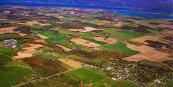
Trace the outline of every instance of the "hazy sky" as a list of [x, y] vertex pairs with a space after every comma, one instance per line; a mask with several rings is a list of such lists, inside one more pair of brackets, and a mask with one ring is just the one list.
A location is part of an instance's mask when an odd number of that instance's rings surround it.
[[140, 9], [150, 11], [154, 11], [159, 12], [172, 14], [173, 12], [173, 0], [0, 0], [0, 4], [11, 4], [34, 5], [69, 5], [73, 6], [76, 5], [74, 6], [93, 7], [107, 8], [112, 9], [120, 7], [123, 8], [127, 7], [125, 8]]
[[49, 5], [50, 6], [63, 6], [74, 7], [91, 8], [109, 9], [110, 10], [126, 10], [126, 13], [131, 12], [138, 13], [143, 12], [147, 12], [149, 14], [154, 13], [158, 14], [162, 14], [166, 15], [173, 16], [173, 0], [0, 0], [0, 5], [5, 5], [3, 4], [12, 5], [31, 5], [31, 6], [35, 5], [39, 6], [40, 5], [45, 6]]

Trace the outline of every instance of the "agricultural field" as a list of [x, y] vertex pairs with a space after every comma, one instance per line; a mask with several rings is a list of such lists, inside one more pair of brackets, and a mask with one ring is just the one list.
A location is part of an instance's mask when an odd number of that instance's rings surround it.
[[[48, 80], [45, 80], [37, 82], [32, 83], [27, 85], [27, 86], [38, 87], [43, 86], [40, 84], [47, 84], [48, 86], [52, 86], [52, 84], [48, 84], [49, 82], [49, 81], [54, 84], [56, 83], [56, 86], [62, 86], [69, 87], [67, 86], [71, 87], [72, 85], [75, 86], [73, 85], [80, 86], [86, 86], [103, 87], [107, 86], [112, 87], [140, 87], [140, 86], [130, 81], [126, 80], [113, 81], [103, 73], [97, 69], [93, 68], [89, 68], [83, 67], [85, 68], [81, 68], [71, 71], [70, 71], [60, 76], [56, 76]], [[58, 78], [64, 79], [62, 78], [66, 78], [65, 77], [70, 79], [66, 79], [64, 83], [65, 84], [57, 84], [60, 82], [56, 82], [54, 81], [53, 83], [53, 80], [59, 81], [60, 79]], [[77, 84], [79, 85], [76, 85]]]
[[173, 87], [173, 45], [172, 47], [173, 41], [172, 19], [146, 19], [138, 17], [134, 17], [120, 16], [109, 10], [76, 8], [54, 7], [46, 7], [38, 6], [34, 7], [30, 6], [0, 6], [0, 82], [0, 86], [5, 87]]

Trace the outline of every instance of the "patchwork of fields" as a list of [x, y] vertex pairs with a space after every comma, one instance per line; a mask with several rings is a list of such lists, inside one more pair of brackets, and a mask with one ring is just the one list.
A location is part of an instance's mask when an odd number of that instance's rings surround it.
[[[173, 40], [172, 19], [146, 19], [134, 17], [122, 17], [117, 15], [112, 11], [92, 9], [63, 8], [57, 7], [37, 7], [15, 6], [0, 6], [0, 82], [0, 86], [5, 87], [81, 87], [172, 87], [173, 83], [173, 61], [173, 49]], [[6, 10], [11, 11], [9, 15]]]

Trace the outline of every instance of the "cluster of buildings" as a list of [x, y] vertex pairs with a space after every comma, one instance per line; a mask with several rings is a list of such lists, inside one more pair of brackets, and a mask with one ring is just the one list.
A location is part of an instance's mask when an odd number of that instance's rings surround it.
[[6, 48], [15, 48], [17, 45], [17, 40], [11, 39], [7, 40], [4, 40], [3, 43]]

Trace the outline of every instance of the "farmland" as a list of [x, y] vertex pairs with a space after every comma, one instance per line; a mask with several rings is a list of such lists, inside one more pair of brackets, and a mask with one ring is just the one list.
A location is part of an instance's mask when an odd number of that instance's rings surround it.
[[[20, 6], [0, 6], [0, 25], [5, 23], [9, 26], [0, 26], [0, 85], [3, 87], [61, 87], [131, 87], [172, 87], [173, 83], [173, 63], [172, 61], [173, 57], [172, 53], [173, 53], [172, 47], [173, 41], [172, 19], [146, 19], [138, 17], [130, 17], [118, 15], [112, 11], [108, 10], [74, 8], [56, 7], [45, 7], [40, 6], [36, 7]], [[10, 11], [11, 13], [6, 12], [6, 10]]]
[[[70, 83], [69, 82], [74, 85], [78, 83], [79, 85], [77, 86], [87, 86], [102, 87], [106, 86], [115, 87], [139, 87], [138, 85], [134, 83], [127, 80], [112, 81], [101, 72], [99, 72], [99, 70], [91, 68], [88, 68], [84, 67], [86, 68], [81, 68], [73, 71], [69, 71], [69, 72], [65, 74], [60, 76], [56, 76], [48, 80], [48, 81], [53, 82], [53, 80], [59, 81], [61, 79], [57, 79], [59, 78], [63, 79], [63, 78], [67, 77], [65, 78], [71, 78], [69, 79], [65, 79], [65, 84], [58, 84], [58, 82], [57, 82], [52, 83], [57, 85], [55, 86], [69, 86], [69, 87], [72, 85], [66, 85]], [[33, 83], [26, 85], [29, 86], [36, 87], [41, 85], [42, 84], [47, 84], [49, 83], [45, 81], [47, 80], [43, 80], [43, 81]], [[48, 85], [51, 86], [51, 84]]]

